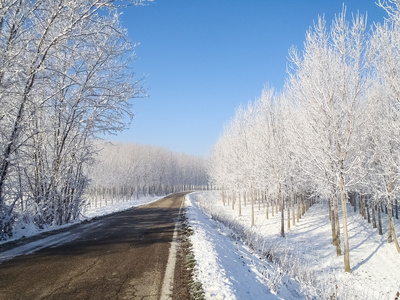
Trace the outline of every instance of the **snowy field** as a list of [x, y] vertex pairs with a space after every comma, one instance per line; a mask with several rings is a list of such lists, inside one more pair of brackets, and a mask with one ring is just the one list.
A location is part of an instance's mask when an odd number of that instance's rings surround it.
[[[400, 256], [397, 252], [394, 244], [387, 244], [387, 216], [383, 214], [384, 235], [379, 237], [378, 230], [349, 208], [349, 232], [351, 275], [343, 271], [343, 256], [337, 257], [335, 248], [331, 243], [331, 229], [326, 202], [317, 203], [310, 208], [298, 223], [288, 231], [285, 238], [280, 237], [280, 214], [266, 220], [265, 209], [256, 210], [255, 227], [250, 227], [250, 205], [242, 208], [242, 217], [237, 217], [238, 211], [223, 207], [219, 191], [191, 193], [186, 200], [188, 219], [194, 230], [192, 241], [197, 262], [197, 277], [203, 284], [207, 299], [329, 299], [395, 299], [396, 293], [400, 291]], [[400, 232], [399, 221], [395, 220], [397, 233]], [[267, 254], [273, 260], [274, 265], [266, 259]]]

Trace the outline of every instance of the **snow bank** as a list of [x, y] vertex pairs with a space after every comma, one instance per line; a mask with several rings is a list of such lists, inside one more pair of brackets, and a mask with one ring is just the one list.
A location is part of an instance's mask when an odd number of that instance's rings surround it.
[[[193, 193], [186, 196], [186, 214], [189, 225], [193, 230], [193, 234], [190, 238], [193, 245], [193, 251], [197, 264], [195, 274], [197, 280], [201, 282], [207, 299], [303, 299], [297, 291], [299, 287], [295, 281], [282, 275], [279, 269], [267, 260], [254, 253], [244, 244], [240, 241], [234, 239], [234, 233], [228, 230], [221, 224], [213, 220], [200, 209], [197, 201], [198, 193]], [[280, 286], [278, 293], [273, 290]], [[282, 286], [284, 281], [286, 285]]]

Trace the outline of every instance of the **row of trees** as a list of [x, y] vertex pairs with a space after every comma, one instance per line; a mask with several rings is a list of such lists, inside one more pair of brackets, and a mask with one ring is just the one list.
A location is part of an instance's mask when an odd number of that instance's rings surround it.
[[204, 158], [189, 155], [175, 152], [160, 147], [130, 143], [98, 143], [97, 145], [100, 150], [98, 155], [97, 162], [89, 169], [90, 179], [90, 185], [87, 194], [89, 201], [96, 203], [101, 199], [112, 198], [116, 201], [136, 199], [143, 196], [165, 195], [171, 193], [187, 190], [204, 189], [208, 189], [208, 177], [206, 173], [206, 162]]
[[378, 3], [388, 12], [388, 17], [383, 24], [375, 24], [370, 31], [366, 30], [366, 18], [358, 14], [353, 16], [350, 22], [346, 19], [346, 8], [336, 16], [329, 28], [322, 16], [307, 33], [304, 48], [301, 52], [291, 48], [289, 57], [291, 68], [284, 91], [278, 94], [270, 87], [265, 88], [260, 98], [246, 107], [240, 107], [215, 146], [209, 172], [213, 182], [225, 191], [235, 195], [261, 193], [277, 201], [282, 213], [282, 237], [284, 234], [284, 208], [286, 203], [288, 209], [303, 198], [321, 197], [328, 200], [332, 229], [332, 241], [337, 250], [337, 254], [341, 256], [339, 206], [342, 212], [344, 263], [345, 271], [351, 272], [350, 266], [346, 203], [350, 199], [354, 205], [357, 200], [374, 208], [384, 202], [387, 208], [389, 217], [388, 242], [394, 241], [400, 254], [400, 249], [395, 231], [393, 217], [393, 205], [397, 208], [397, 198], [399, 194], [400, 164], [400, 101], [400, 1], [393, 0]]
[[116, 132], [126, 127], [125, 121], [130, 117], [130, 105], [128, 100], [141, 94], [141, 88], [133, 79], [128, 65], [133, 54], [133, 46], [127, 39], [125, 30], [120, 26], [117, 8], [113, 0], [8, 0], [0, 2], [0, 215], [0, 240], [11, 235], [16, 221], [33, 222], [38, 227], [69, 222], [77, 218], [83, 203], [82, 194], [88, 182], [83, 168], [91, 161], [94, 152], [93, 139], [99, 133]]

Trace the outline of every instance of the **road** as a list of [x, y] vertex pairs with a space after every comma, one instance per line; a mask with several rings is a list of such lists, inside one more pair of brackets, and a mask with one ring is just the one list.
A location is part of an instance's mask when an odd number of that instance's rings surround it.
[[[70, 242], [54, 247], [45, 248], [35, 253], [23, 256], [19, 256], [0, 265], [0, 299], [122, 299], [160, 299], [163, 282], [166, 268], [175, 225], [185, 193], [180, 193], [169, 196], [151, 204], [111, 215], [97, 220], [90, 230], [80, 233], [78, 238]], [[79, 232], [79, 227], [73, 230]]]

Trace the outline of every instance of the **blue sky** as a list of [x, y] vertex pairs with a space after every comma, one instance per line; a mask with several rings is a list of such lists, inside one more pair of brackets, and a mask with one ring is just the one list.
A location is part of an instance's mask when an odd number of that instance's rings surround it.
[[[137, 78], [145, 76], [145, 86], [148, 90], [149, 98], [133, 100], [133, 111], [135, 115], [130, 129], [110, 138], [115, 141], [132, 142], [162, 146], [171, 150], [196, 155], [206, 156], [221, 134], [224, 126], [233, 116], [237, 107], [259, 97], [264, 86], [268, 84], [279, 90], [283, 87], [286, 76], [288, 50], [293, 45], [301, 49], [303, 44], [306, 31], [320, 15], [324, 14], [329, 25], [335, 13], [341, 12], [343, 1], [337, 0], [252, 0], [247, 1], [225, 0], [156, 0], [145, 7], [130, 7], [124, 10], [121, 18], [123, 26], [127, 28], [129, 36], [132, 41], [140, 44], [135, 48], [136, 60], [133, 66]], [[345, 0], [349, 19], [352, 12], [368, 13], [368, 24], [375, 22], [382, 22], [385, 12], [374, 4], [375, 0]]]

